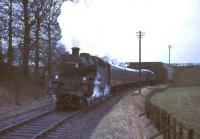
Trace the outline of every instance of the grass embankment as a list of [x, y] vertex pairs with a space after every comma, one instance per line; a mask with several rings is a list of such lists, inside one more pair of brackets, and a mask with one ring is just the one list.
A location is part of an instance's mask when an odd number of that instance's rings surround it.
[[158, 93], [151, 98], [151, 101], [155, 104], [166, 110], [170, 113], [179, 121], [183, 122], [184, 125], [187, 126], [194, 128], [197, 132], [200, 132], [200, 91], [200, 87], [174, 87], [172, 88], [166, 89], [164, 92], [160, 93]]
[[4, 120], [3, 119], [11, 116], [15, 116], [19, 114], [25, 113], [30, 111], [35, 110], [39, 108], [41, 108], [49, 105], [53, 103], [48, 99], [40, 99], [36, 101], [33, 101], [29, 103], [22, 105], [18, 106], [14, 105], [6, 107], [5, 106], [3, 111], [2, 109], [0, 112], [0, 120]]
[[142, 139], [149, 138], [157, 132], [155, 128], [151, 126], [152, 125], [146, 127], [146, 126], [149, 122], [150, 121], [145, 118], [145, 116], [139, 117], [140, 114], [144, 112], [144, 104], [145, 98], [143, 97], [144, 96], [153, 90], [154, 88], [151, 87], [147, 88], [143, 88], [142, 91], [141, 90], [143, 96], [141, 96], [133, 95], [138, 92], [132, 90], [128, 92], [129, 94], [122, 98], [116, 106], [104, 117], [96, 128], [93, 133], [92, 138], [96, 139], [107, 138], [111, 139], [112, 138], [134, 139]]
[[15, 79], [14, 77], [11, 79], [6, 79], [0, 82], [0, 120], [4, 118], [12, 116], [32, 110], [49, 104], [49, 98], [47, 98], [47, 94], [45, 88], [41, 85], [39, 85], [33, 81], [25, 79], [19, 78], [18, 75]]

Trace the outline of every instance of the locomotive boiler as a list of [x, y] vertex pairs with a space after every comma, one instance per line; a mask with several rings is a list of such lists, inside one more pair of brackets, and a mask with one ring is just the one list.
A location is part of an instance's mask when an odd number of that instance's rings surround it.
[[[74, 108], [80, 108], [88, 105], [89, 102], [94, 99], [106, 96], [110, 94], [109, 87], [116, 90], [123, 87], [128, 87], [133, 86], [137, 83], [138, 77], [138, 70], [120, 67], [112, 64], [110, 64], [95, 56], [91, 56], [91, 55], [87, 53], [83, 53], [79, 54], [79, 48], [73, 46], [72, 50], [72, 54], [64, 56], [60, 62], [55, 74], [52, 80], [51, 90], [52, 94], [55, 94], [56, 98], [56, 104], [58, 108], [65, 108], [69, 109]], [[149, 82], [154, 81], [155, 77], [154, 73], [148, 70], [142, 70], [142, 82]]]

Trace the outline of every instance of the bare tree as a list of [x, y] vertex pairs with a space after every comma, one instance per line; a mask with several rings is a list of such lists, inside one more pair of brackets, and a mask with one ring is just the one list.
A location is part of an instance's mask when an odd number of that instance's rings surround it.
[[59, 37], [58, 41], [59, 40], [61, 36], [60, 35], [56, 36], [58, 35], [55, 36], [56, 29], [58, 29], [57, 17], [59, 16], [60, 12], [60, 8], [63, 2], [63, 0], [49, 0], [49, 4], [46, 9], [46, 15], [44, 19], [45, 19], [45, 20], [44, 24], [45, 23], [48, 36], [48, 43], [46, 53], [47, 51], [47, 64], [48, 78], [51, 78], [52, 72], [52, 49], [53, 41], [57, 39], [54, 38]]
[[[61, 5], [63, 1], [59, 0], [47, 0], [45, 1], [33, 1], [30, 5], [30, 9], [30, 15], [32, 15], [32, 21], [33, 25], [31, 29], [31, 32], [34, 32], [34, 36], [29, 36], [34, 40], [33, 42], [33, 46], [32, 50], [34, 53], [35, 54], [33, 59], [34, 59], [35, 66], [34, 71], [35, 79], [38, 79], [39, 77], [39, 66], [41, 62], [40, 62], [42, 57], [41, 56], [41, 50], [46, 46], [45, 54], [47, 59], [46, 65], [47, 63], [48, 75], [51, 75], [51, 68], [52, 50], [52, 46], [55, 45], [57, 45], [52, 41], [55, 40], [53, 36], [54, 32], [58, 32], [54, 29], [57, 29], [59, 32], [57, 35], [56, 33], [56, 41], [60, 39], [60, 34], [60, 29], [55, 28], [55, 26], [57, 27], [58, 26], [57, 22], [57, 18], [59, 14], [55, 14], [55, 12], [60, 10]], [[35, 13], [33, 14], [31, 14], [31, 13]], [[43, 44], [45, 45], [40, 45]]]
[[0, 14], [1, 12], [0, 17], [0, 78], [3, 79], [4, 71], [4, 58], [3, 54], [4, 55], [3, 51], [5, 47], [4, 45], [5, 45], [7, 38], [7, 28], [8, 24], [6, 16], [8, 12], [8, 4], [4, 4], [3, 2], [7, 2], [6, 0], [1, 3], [0, 1]]
[[12, 38], [13, 32], [12, 34], [13, 30], [12, 24], [13, 20], [13, 13], [12, 15], [13, 11], [13, 0], [9, 0], [9, 14], [7, 15], [9, 15], [8, 30], [8, 54], [7, 55], [8, 59], [8, 63], [7, 61], [9, 68], [11, 68], [13, 61], [14, 57], [13, 56], [13, 49], [12, 42]]
[[[35, 79], [38, 79], [40, 75], [40, 69], [45, 67], [50, 79], [52, 72], [52, 62], [59, 56], [54, 54], [55, 52], [59, 52], [61, 45], [57, 45], [58, 40], [60, 40], [61, 36], [61, 30], [57, 21], [57, 19], [61, 11], [60, 10], [62, 3], [66, 0], [5, 0], [0, 1], [0, 26], [1, 24], [0, 33], [0, 41], [1, 39], [0, 48], [0, 61], [5, 62], [10, 66], [14, 63], [20, 67], [22, 74], [24, 78], [28, 78], [28, 75], [34, 66], [34, 73]], [[7, 59], [3, 60], [3, 56], [7, 51]], [[77, 2], [78, 1], [70, 0], [73, 2]], [[61, 48], [64, 49], [64, 47]]]
[[30, 31], [29, 16], [29, 9], [28, 11], [29, 4], [29, 0], [22, 0], [23, 5], [23, 9], [24, 19], [23, 18], [24, 26], [24, 33], [23, 48], [23, 62], [22, 60], [23, 64], [23, 77], [26, 78], [28, 77], [29, 61], [29, 51], [30, 47], [29, 49], [30, 35]]
[[40, 33], [41, 25], [42, 19], [41, 21], [42, 14], [43, 10], [42, 12], [42, 7], [46, 5], [43, 5], [43, 2], [45, 1], [35, 1], [31, 4], [33, 4], [32, 8], [33, 6], [32, 12], [35, 11], [34, 13], [35, 13], [34, 17], [35, 25], [35, 29], [33, 29], [35, 32], [34, 48], [35, 52], [35, 62], [34, 60], [35, 64], [35, 68], [34, 71], [35, 79], [38, 80], [39, 78], [39, 70], [40, 54]]
[[3, 59], [2, 46], [2, 38], [0, 36], [0, 81], [3, 77]]

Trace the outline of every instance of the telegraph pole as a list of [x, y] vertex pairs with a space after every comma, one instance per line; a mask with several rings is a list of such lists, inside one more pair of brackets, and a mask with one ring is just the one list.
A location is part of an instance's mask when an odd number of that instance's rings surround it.
[[144, 32], [138, 31], [140, 32], [136, 32], [136, 35], [139, 39], [139, 68], [138, 66], [139, 70], [139, 79], [138, 83], [139, 95], [141, 94], [141, 39], [144, 35]]
[[170, 62], [171, 54], [171, 50], [172, 46], [170, 45], [168, 46], [169, 50], [169, 65], [170, 67]]

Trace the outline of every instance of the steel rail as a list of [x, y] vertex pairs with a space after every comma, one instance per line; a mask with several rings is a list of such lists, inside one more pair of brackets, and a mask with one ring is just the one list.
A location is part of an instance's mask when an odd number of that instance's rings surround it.
[[32, 139], [39, 139], [43, 138], [56, 129], [61, 126], [73, 117], [79, 113], [83, 111], [83, 109], [80, 110], [75, 112], [69, 115], [61, 120], [54, 124], [50, 127], [48, 129], [44, 130], [38, 134], [33, 137]]
[[26, 119], [22, 121], [16, 123], [12, 125], [6, 127], [2, 129], [0, 129], [0, 136], [5, 134], [10, 131], [16, 128], [28, 123], [34, 120], [44, 116], [56, 110], [50, 110], [45, 112], [44, 112], [40, 114], [34, 116]]

